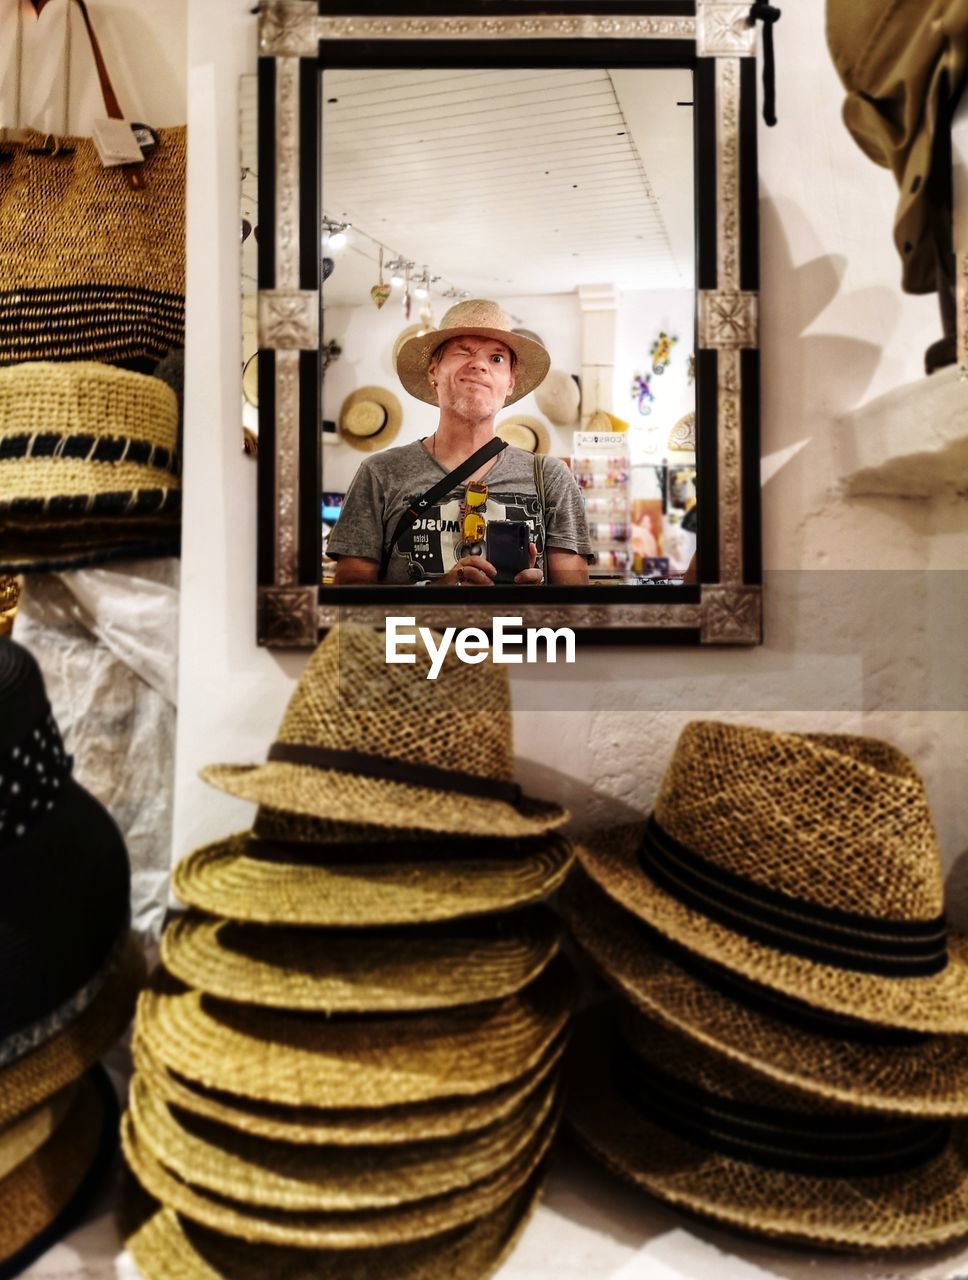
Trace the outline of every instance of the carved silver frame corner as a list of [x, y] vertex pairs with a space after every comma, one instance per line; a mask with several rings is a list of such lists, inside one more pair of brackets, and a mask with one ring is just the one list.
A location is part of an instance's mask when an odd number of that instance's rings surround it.
[[[726, 0], [696, 0], [696, 16], [631, 16], [563, 15], [426, 17], [322, 16], [316, 0], [269, 0], [261, 6], [259, 54], [275, 63], [275, 288], [259, 291], [259, 349], [274, 352], [275, 450], [273, 581], [258, 588], [258, 642], [283, 648], [313, 645], [320, 631], [345, 618], [380, 626], [391, 609], [387, 606], [321, 602], [318, 584], [299, 583], [298, 570], [299, 376], [300, 353], [319, 349], [320, 291], [299, 289], [299, 220], [298, 87], [301, 58], [317, 58], [320, 40], [535, 38], [694, 39], [698, 58], [715, 59], [716, 135], [717, 278], [715, 290], [698, 290], [697, 351], [716, 352], [718, 392], [719, 581], [701, 584], [699, 603], [576, 604], [549, 608], [530, 604], [514, 608], [527, 625], [567, 625], [596, 630], [695, 630], [702, 644], [753, 645], [762, 642], [762, 587], [744, 580], [743, 477], [741, 464], [744, 436], [742, 350], [758, 348], [758, 293], [740, 287], [740, 71], [742, 60], [755, 57], [755, 28], [749, 20], [749, 4]], [[442, 626], [453, 622], [453, 605], [408, 603], [407, 610], [421, 625]], [[473, 605], [461, 608], [461, 621], [489, 627], [493, 610]]]

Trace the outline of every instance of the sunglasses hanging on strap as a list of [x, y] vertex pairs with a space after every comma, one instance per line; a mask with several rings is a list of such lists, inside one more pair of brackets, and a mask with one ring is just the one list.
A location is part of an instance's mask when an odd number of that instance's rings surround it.
[[462, 482], [477, 469], [507, 448], [507, 441], [494, 437], [429, 489], [408, 508], [400, 518], [388, 544], [384, 549], [379, 576], [381, 580], [385, 577], [392, 553], [398, 541], [425, 512], [428, 508], [447, 494], [453, 486]]

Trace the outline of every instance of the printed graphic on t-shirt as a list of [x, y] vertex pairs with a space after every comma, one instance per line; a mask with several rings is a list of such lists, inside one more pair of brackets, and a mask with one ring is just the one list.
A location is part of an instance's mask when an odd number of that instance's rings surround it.
[[[461, 510], [463, 488], [452, 492], [442, 502], [427, 509], [397, 543], [395, 553], [406, 557], [411, 581], [443, 575], [458, 561], [461, 544]], [[530, 536], [537, 549], [537, 567], [542, 566], [543, 532], [539, 500], [535, 493], [497, 490], [488, 492], [486, 506], [483, 512], [486, 521], [525, 521], [530, 527]], [[408, 495], [408, 503], [414, 503], [421, 494]]]

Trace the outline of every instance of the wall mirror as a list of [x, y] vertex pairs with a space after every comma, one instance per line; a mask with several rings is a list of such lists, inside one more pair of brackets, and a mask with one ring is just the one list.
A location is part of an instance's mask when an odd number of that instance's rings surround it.
[[[750, 644], [761, 639], [758, 413], [755, 34], [744, 5], [718, 0], [660, 0], [610, 4], [446, 3], [356, 5], [289, 0], [263, 5], [258, 92], [259, 241], [258, 246], [258, 633], [261, 644], [307, 646], [340, 617], [378, 624], [389, 614], [413, 614], [422, 625], [488, 625], [493, 615], [513, 613], [529, 625], [568, 625], [589, 640]], [[404, 546], [409, 580], [399, 585], [336, 586], [326, 544], [364, 459], [433, 436], [439, 410], [408, 394], [395, 374], [395, 356], [408, 335], [435, 331], [447, 309], [464, 298], [494, 298], [522, 333], [546, 346], [552, 370], [547, 383], [497, 414], [497, 430], [515, 446], [563, 459], [579, 491], [595, 553], [588, 584], [418, 589], [453, 557], [454, 521], [446, 503], [429, 512]], [[508, 519], [528, 519], [527, 494], [497, 492]], [[691, 560], [696, 581], [682, 581]]]

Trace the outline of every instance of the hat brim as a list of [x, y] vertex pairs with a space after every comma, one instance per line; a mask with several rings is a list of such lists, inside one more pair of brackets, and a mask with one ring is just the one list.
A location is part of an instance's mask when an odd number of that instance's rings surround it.
[[333, 861], [319, 862], [266, 859], [246, 855], [247, 835], [242, 833], [198, 849], [175, 866], [172, 889], [184, 903], [217, 916], [253, 923], [350, 927], [415, 924], [484, 915], [534, 903], [548, 896], [565, 878], [574, 857], [569, 843], [555, 836], [489, 856], [454, 849], [452, 859], [421, 857], [420, 845], [399, 857], [368, 856], [364, 845], [356, 859], [348, 860], [345, 849], [335, 854]]
[[789, 1173], [745, 1162], [703, 1147], [654, 1123], [616, 1090], [600, 1043], [589, 1034], [577, 1035], [570, 1070], [571, 1090], [567, 1121], [583, 1145], [614, 1172], [670, 1205], [749, 1233], [801, 1243], [853, 1251], [928, 1248], [968, 1235], [968, 1127], [956, 1123], [951, 1139], [939, 1156], [911, 1171], [868, 1178], [838, 1178]]
[[[357, 450], [367, 452], [385, 449], [392, 443], [399, 433], [403, 418], [402, 406], [396, 395], [388, 389], [375, 386], [366, 386], [358, 389], [348, 395], [341, 406], [337, 423], [337, 431], [344, 443]], [[358, 403], [364, 401], [375, 401], [385, 410], [386, 420], [377, 432], [369, 436], [363, 436], [352, 433], [344, 427], [344, 420], [348, 410]]]
[[144, 1188], [159, 1201], [201, 1224], [255, 1242], [307, 1248], [357, 1249], [408, 1243], [464, 1226], [498, 1209], [527, 1183], [543, 1160], [555, 1132], [557, 1113], [548, 1118], [525, 1149], [513, 1161], [473, 1186], [391, 1209], [332, 1212], [315, 1212], [259, 1208], [204, 1191], [178, 1178], [156, 1159], [141, 1140], [129, 1114], [123, 1118], [121, 1130], [122, 1146], [128, 1165]]
[[191, 991], [169, 990], [161, 981], [140, 996], [135, 1029], [152, 1055], [172, 1071], [214, 1090], [285, 1105], [363, 1109], [479, 1095], [512, 1081], [537, 1064], [564, 1029], [575, 998], [574, 971], [561, 956], [527, 989], [503, 1000], [441, 1012], [340, 1019], [233, 1004]]
[[369, 777], [277, 761], [257, 765], [214, 765], [203, 768], [198, 775], [212, 786], [238, 797], [277, 809], [344, 822], [357, 822], [363, 814], [371, 825], [396, 828], [404, 826], [435, 832], [504, 837], [540, 835], [564, 824], [570, 816], [567, 809], [525, 796], [516, 806], [506, 802]]
[[326, 1276], [328, 1280], [373, 1280], [377, 1277], [391, 1277], [395, 1280], [439, 1280], [448, 1273], [463, 1280], [483, 1280], [494, 1273], [513, 1248], [540, 1197], [545, 1170], [539, 1169], [522, 1188], [494, 1211], [460, 1228], [436, 1237], [404, 1245], [348, 1251], [320, 1250], [310, 1252], [254, 1243], [213, 1231], [150, 1201], [141, 1222], [131, 1228], [125, 1244], [144, 1280], [264, 1280], [271, 1276], [306, 1274]]
[[641, 822], [600, 832], [585, 840], [575, 852], [584, 870], [615, 901], [674, 942], [742, 976], [823, 1009], [871, 1023], [937, 1034], [963, 1034], [968, 1032], [968, 940], [962, 934], [948, 933], [948, 963], [940, 973], [928, 977], [902, 978], [870, 974], [822, 964], [754, 942], [686, 906], [661, 889], [640, 868], [637, 855], [642, 839]]
[[0, 1079], [0, 1125], [28, 1110], [81, 1076], [116, 1043], [133, 1017], [137, 993], [144, 984], [146, 968], [142, 947], [133, 933], [126, 944], [120, 960], [89, 1005], [65, 1028], [40, 1046], [3, 1069]]
[[212, 1119], [238, 1131], [294, 1144], [326, 1144], [339, 1147], [390, 1146], [467, 1135], [501, 1122], [543, 1083], [562, 1060], [567, 1035], [562, 1032], [534, 1066], [506, 1084], [469, 1098], [447, 1099], [375, 1109], [357, 1108], [329, 1109], [280, 1105], [227, 1095], [182, 1078], [157, 1061], [138, 1036], [133, 1039], [134, 1066], [159, 1097], [186, 1112]]
[[337, 1213], [389, 1209], [465, 1189], [497, 1173], [521, 1155], [547, 1120], [556, 1102], [556, 1079], [527, 1099], [513, 1115], [488, 1131], [410, 1146], [346, 1148], [292, 1144], [245, 1134], [212, 1121], [176, 1113], [135, 1074], [129, 1097], [131, 1120], [139, 1142], [170, 1172], [202, 1191], [215, 1193], [244, 1205], [295, 1212]]
[[488, 921], [378, 932], [319, 932], [302, 928], [273, 928], [227, 920], [187, 917], [171, 921], [161, 940], [161, 959], [170, 974], [212, 996], [270, 1007], [345, 1013], [436, 1009], [502, 998], [524, 988], [548, 965], [559, 947], [560, 930], [551, 914], [537, 909], [500, 920], [500, 928]]
[[401, 382], [409, 393], [429, 404], [436, 405], [437, 401], [427, 377], [427, 370], [434, 351], [445, 342], [455, 337], [466, 336], [488, 338], [502, 343], [515, 353], [515, 384], [513, 392], [505, 403], [512, 404], [524, 397], [544, 380], [550, 367], [550, 357], [544, 346], [520, 333], [501, 329], [457, 326], [452, 329], [433, 330], [421, 336], [414, 336], [402, 345], [397, 356], [396, 369]]
[[968, 1113], [968, 1039], [961, 1036], [930, 1036], [917, 1042], [876, 1044], [866, 1040], [851, 1040], [804, 1029], [752, 1008], [687, 972], [650, 939], [651, 928], [615, 903], [580, 870], [571, 875], [560, 904], [573, 937], [605, 979], [638, 1008], [753, 1071], [815, 1095], [874, 1110], [920, 1116], [963, 1116]]
[[97, 1192], [117, 1147], [118, 1111], [114, 1090], [102, 1068], [98, 1067], [83, 1079], [69, 1111], [48, 1141], [32, 1156], [0, 1182], [0, 1278], [17, 1276], [71, 1228]]

